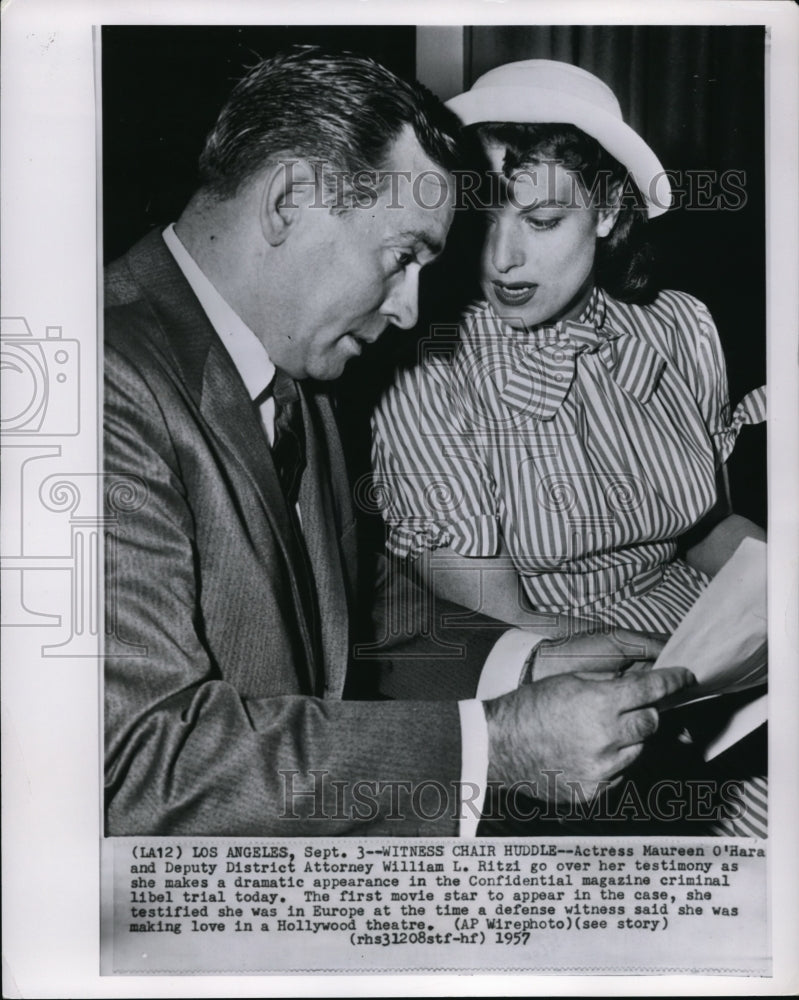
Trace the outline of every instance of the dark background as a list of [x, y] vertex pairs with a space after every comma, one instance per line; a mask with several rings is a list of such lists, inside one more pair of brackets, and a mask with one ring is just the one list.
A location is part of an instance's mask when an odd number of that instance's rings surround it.
[[415, 68], [415, 27], [267, 27], [105, 26], [102, 31], [103, 174], [104, 254], [106, 264], [120, 255], [152, 227], [175, 221], [195, 188], [197, 160], [205, 138], [235, 82], [258, 60], [296, 44], [315, 44], [364, 51], [403, 77], [413, 77]]
[[[765, 380], [764, 58], [763, 27], [671, 27], [511, 26], [465, 28], [463, 54], [464, 88], [488, 68], [519, 58], [556, 58], [579, 65], [603, 78], [618, 96], [626, 120], [652, 145], [667, 170], [745, 171], [747, 204], [736, 211], [673, 210], [650, 224], [661, 286], [686, 290], [706, 302], [716, 320], [727, 358], [732, 404]], [[195, 187], [195, 164], [204, 139], [234, 81], [256, 60], [296, 43], [353, 49], [372, 55], [403, 77], [415, 76], [416, 29], [412, 27], [296, 26], [240, 27], [103, 27], [102, 54], [104, 257], [110, 262], [151, 228], [175, 220]], [[394, 361], [412, 351], [413, 335], [390, 330], [376, 348], [351, 364], [338, 387], [344, 435], [356, 475], [367, 468], [369, 410]], [[447, 259], [425, 272], [419, 336], [426, 334], [430, 320], [453, 321], [452, 304], [471, 287], [468, 231], [462, 237], [454, 230]], [[729, 464], [735, 510], [765, 525], [765, 430], [746, 427]]]

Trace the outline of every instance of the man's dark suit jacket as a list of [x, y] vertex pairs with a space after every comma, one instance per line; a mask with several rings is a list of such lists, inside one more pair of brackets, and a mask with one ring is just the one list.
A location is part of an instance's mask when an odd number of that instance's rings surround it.
[[[106, 560], [107, 628], [105, 691], [106, 771], [106, 834], [325, 835], [338, 833], [448, 835], [457, 833], [454, 781], [460, 777], [460, 729], [455, 701], [342, 701], [349, 651], [348, 606], [355, 591], [355, 526], [341, 448], [328, 398], [308, 388], [303, 391], [309, 458], [299, 502], [304, 536], [313, 567], [321, 619], [324, 664], [313, 663], [295, 576], [297, 557], [285, 505], [260, 419], [234, 365], [157, 231], [108, 269], [105, 296], [105, 442], [106, 496], [112, 508]], [[386, 793], [376, 806], [369, 782], [436, 782], [447, 794], [439, 807], [433, 786], [414, 803], [406, 793], [399, 808]], [[472, 695], [475, 681], [474, 658], [470, 670], [461, 664], [460, 696]], [[139, 483], [140, 502], [126, 502], [128, 477]], [[309, 790], [316, 782], [318, 796], [286, 796], [286, 789]], [[487, 644], [478, 642], [475, 655], [481, 663]]]

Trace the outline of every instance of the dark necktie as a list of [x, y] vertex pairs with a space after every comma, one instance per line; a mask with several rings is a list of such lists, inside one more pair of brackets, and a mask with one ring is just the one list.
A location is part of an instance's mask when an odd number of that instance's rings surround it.
[[257, 408], [271, 396], [275, 402], [274, 433], [271, 453], [285, 499], [294, 541], [295, 560], [293, 569], [302, 604], [312, 651], [312, 673], [315, 678], [314, 689], [323, 672], [321, 653], [320, 626], [313, 572], [297, 511], [297, 505], [302, 475], [306, 465], [305, 432], [300, 394], [296, 382], [282, 370], [276, 369], [273, 379], [254, 401]]
[[272, 446], [272, 454], [284, 494], [290, 507], [293, 508], [297, 503], [301, 479], [306, 463], [304, 426], [299, 392], [295, 381], [282, 370], [276, 369], [274, 377], [265, 391], [256, 400], [256, 406], [270, 395], [274, 398], [275, 405], [274, 428], [274, 440]]

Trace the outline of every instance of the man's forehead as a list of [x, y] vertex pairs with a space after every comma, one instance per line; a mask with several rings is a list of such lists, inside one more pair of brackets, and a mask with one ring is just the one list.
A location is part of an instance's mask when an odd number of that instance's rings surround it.
[[429, 172], [439, 175], [444, 178], [449, 178], [447, 171], [440, 165], [434, 162], [423, 149], [411, 125], [405, 125], [395, 139], [389, 145], [386, 151], [385, 162], [385, 169], [407, 172], [417, 175]]
[[435, 207], [426, 207], [417, 202], [409, 190], [408, 196], [382, 213], [387, 227], [384, 231], [384, 242], [393, 245], [402, 245], [420, 250], [426, 250], [433, 255], [438, 255], [443, 249], [454, 213], [449, 196], [440, 204]]
[[425, 153], [410, 126], [406, 126], [390, 147], [381, 169], [382, 205], [389, 223], [391, 239], [417, 245], [423, 245], [436, 254], [441, 251], [452, 219], [454, 196], [454, 182], [452, 176]]
[[[393, 173], [407, 185], [420, 193], [422, 197], [415, 199], [428, 206], [440, 205], [449, 197], [453, 186], [453, 177], [446, 169], [429, 157], [421, 146], [411, 126], [406, 125], [398, 136], [388, 148], [381, 171], [383, 175]], [[396, 183], [392, 186], [397, 190], [402, 186]]]

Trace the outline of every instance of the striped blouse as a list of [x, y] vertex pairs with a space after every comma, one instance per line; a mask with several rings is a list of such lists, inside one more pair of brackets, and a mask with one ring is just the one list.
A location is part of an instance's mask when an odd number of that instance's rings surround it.
[[465, 315], [456, 344], [433, 333], [423, 344], [419, 364], [401, 373], [372, 418], [374, 483], [388, 528], [388, 549], [410, 559], [443, 545], [466, 557], [497, 556], [502, 538], [533, 608], [553, 613], [568, 610], [630, 628], [671, 632], [706, 584], [706, 577], [676, 558], [677, 538], [700, 521], [716, 502], [716, 471], [731, 453], [740, 424], [765, 418], [763, 389], [750, 394], [731, 419], [723, 354], [713, 320], [704, 304], [686, 293], [666, 290], [646, 306], [623, 304], [596, 288], [580, 319], [521, 333], [502, 323], [484, 302]]

